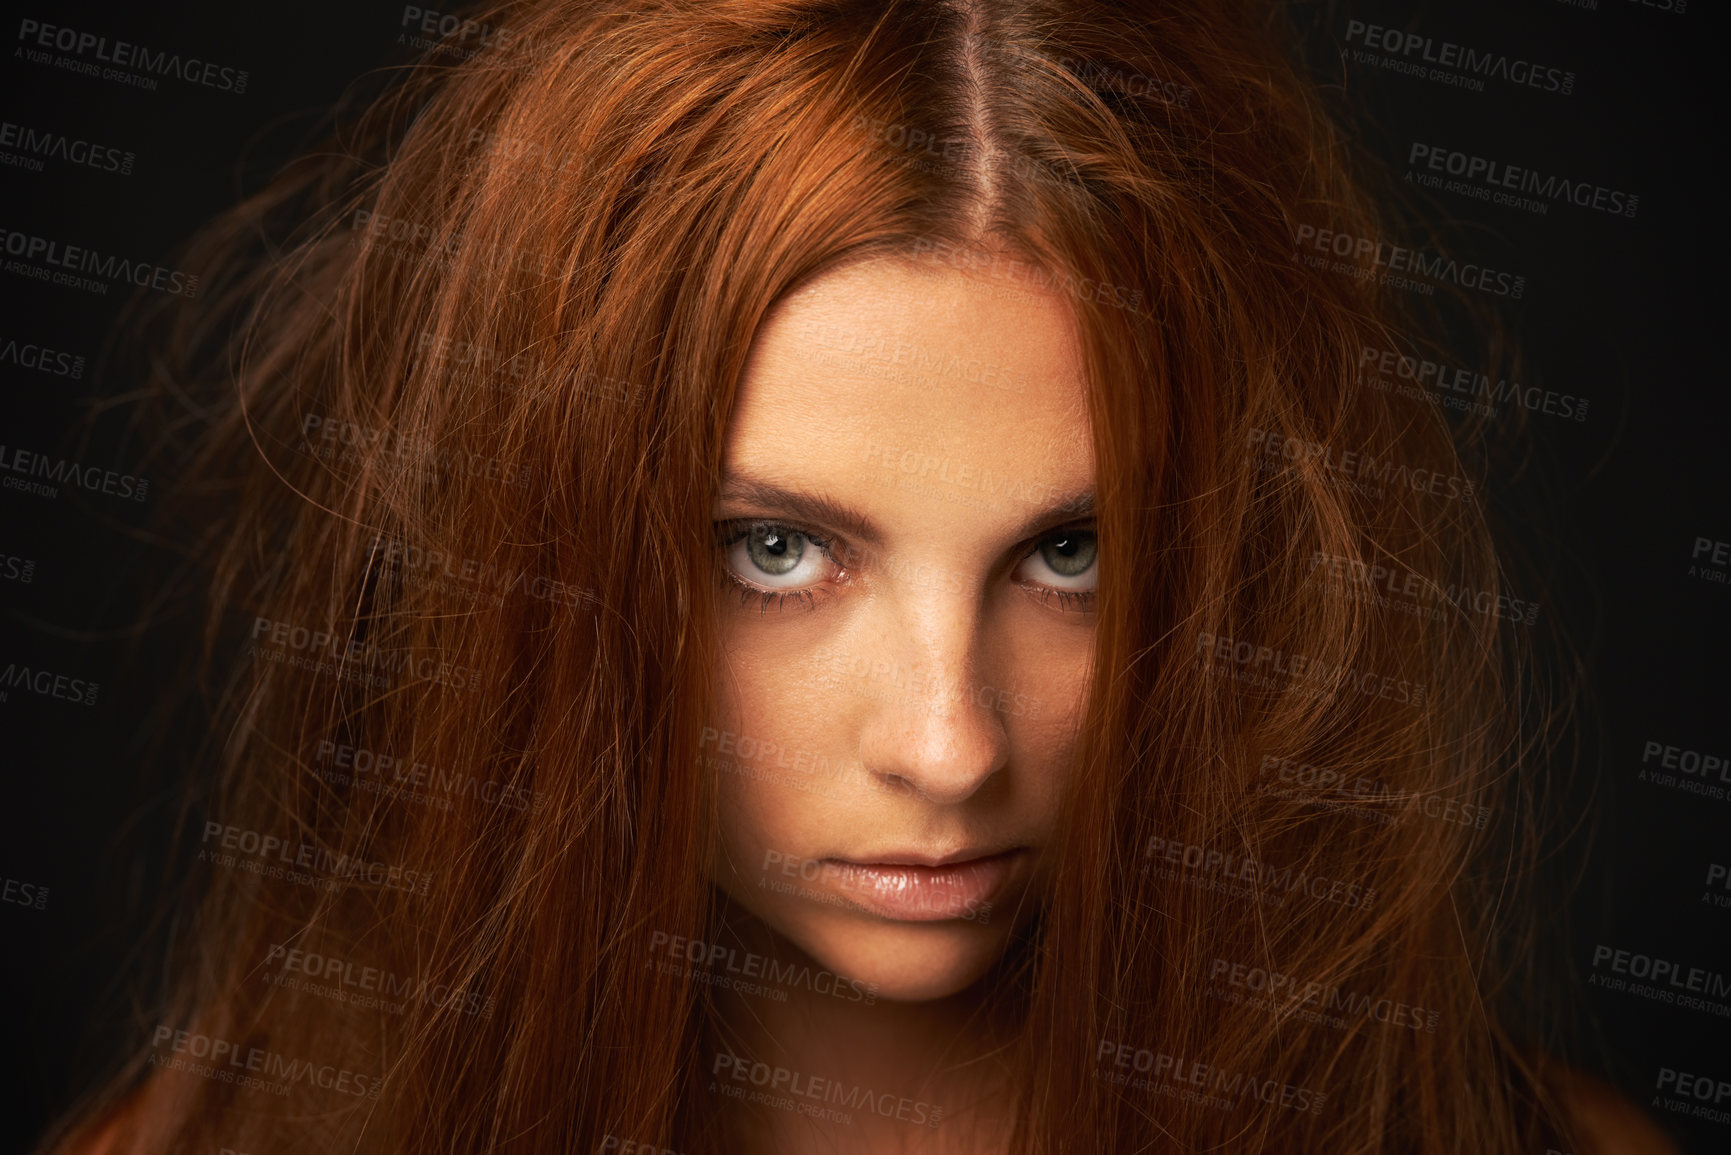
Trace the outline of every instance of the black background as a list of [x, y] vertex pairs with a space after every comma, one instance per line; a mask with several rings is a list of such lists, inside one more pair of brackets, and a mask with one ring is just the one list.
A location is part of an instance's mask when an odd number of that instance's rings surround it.
[[[1543, 0], [1480, 0], [1447, 4], [1293, 4], [1319, 79], [1340, 85], [1352, 131], [1400, 179], [1414, 141], [1443, 146], [1640, 195], [1635, 219], [1558, 202], [1543, 216], [1444, 193], [1429, 194], [1434, 223], [1466, 255], [1527, 276], [1523, 300], [1503, 303], [1501, 319], [1525, 349], [1530, 382], [1591, 400], [1585, 422], [1534, 413], [1494, 499], [1512, 525], [1547, 643], [1562, 635], [1585, 660], [1590, 692], [1579, 718], [1580, 762], [1559, 786], [1584, 821], [1575, 848], [1589, 851], [1583, 884], [1556, 900], [1550, 942], [1575, 975], [1557, 978], [1555, 994], [1590, 1045], [1575, 1058], [1609, 1076], [1692, 1151], [1731, 1150], [1731, 1127], [1654, 1107], [1656, 1073], [1664, 1067], [1731, 1081], [1731, 1019], [1587, 986], [1599, 943], [1731, 975], [1731, 909], [1705, 900], [1708, 866], [1731, 865], [1731, 786], [1717, 799], [1641, 780], [1643, 746], [1651, 740], [1731, 759], [1731, 585], [1688, 575], [1697, 538], [1731, 542], [1723, 275], [1726, 179], [1716, 108], [1727, 80], [1722, 8], [1697, 0], [1682, 14], [1636, 0], [1599, 0], [1595, 9]], [[0, 1090], [0, 1150], [24, 1150], [92, 1058], [123, 1044], [115, 978], [142, 965], [139, 916], [157, 899], [168, 797], [136, 771], [140, 735], [183, 693], [165, 657], [195, 620], [188, 606], [162, 614], [152, 633], [137, 633], [151, 504], [63, 489], [54, 499], [0, 489], [0, 555], [35, 562], [29, 583], [0, 577], [0, 659], [100, 682], [98, 703], [89, 707], [13, 689], [0, 704], [0, 875], [50, 889], [44, 910], [0, 902], [4, 1051], [17, 1069]], [[321, 117], [359, 76], [404, 60], [400, 3], [44, 3], [9, 17], [0, 119], [133, 152], [129, 176], [47, 159], [41, 172], [0, 164], [1, 228], [172, 265], [174, 246], [316, 136]], [[0, 340], [44, 345], [86, 358], [81, 380], [0, 362], [0, 446], [62, 453], [126, 473], [143, 448], [108, 432], [85, 444], [74, 440], [87, 406], [128, 386], [96, 371], [125, 295], [121, 285], [100, 296], [0, 271]], [[31, 62], [14, 52], [22, 17], [246, 68], [243, 96], [164, 77], [153, 93]], [[1349, 19], [1394, 27], [1574, 72], [1567, 96], [1492, 80], [1478, 93], [1356, 62], [1345, 39]]]

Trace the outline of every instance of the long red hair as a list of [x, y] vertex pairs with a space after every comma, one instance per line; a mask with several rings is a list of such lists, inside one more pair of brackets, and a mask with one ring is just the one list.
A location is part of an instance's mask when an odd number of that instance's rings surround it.
[[[185, 498], [200, 512], [222, 730], [181, 842], [198, 892], [135, 1058], [79, 1108], [90, 1119], [148, 1080], [135, 1151], [195, 1142], [243, 1150], [598, 1151], [610, 1134], [692, 1153], [726, 1149], [701, 1086], [706, 989], [645, 967], [648, 936], [713, 937], [711, 790], [697, 756], [713, 661], [711, 504], [733, 395], [755, 328], [791, 286], [850, 260], [893, 253], [1060, 292], [1074, 303], [1090, 373], [1102, 557], [1097, 675], [1065, 809], [1054, 893], [1036, 931], [997, 977], [1022, 1003], [1017, 1151], [1531, 1152], [1552, 1110], [1498, 1011], [1507, 915], [1493, 917], [1519, 831], [1518, 656], [1504, 620], [1433, 591], [1501, 591], [1499, 563], [1454, 435], [1433, 407], [1358, 384], [1359, 357], [1405, 323], [1385, 288], [1294, 259], [1303, 225], [1378, 237], [1378, 215], [1349, 175], [1345, 148], [1255, 4], [538, 0], [480, 13], [345, 131], [214, 226], [194, 246], [216, 303], [171, 318], [161, 392], [196, 399]], [[289, 1096], [151, 1068], [175, 1049], [164, 1028], [349, 1075], [347, 1090], [297, 1082]], [[287, 948], [409, 976], [418, 995], [384, 1011], [262, 981]], [[310, 851], [327, 876], [349, 863], [382, 864], [384, 882], [312, 885], [191, 859], [245, 851], [248, 832]], [[330, 771], [345, 748], [475, 782], [430, 798]], [[1424, 575], [1424, 612], [1401, 613], [1343, 593], [1338, 578], [1386, 571]], [[1189, 1096], [1161, 1072], [1206, 1072]], [[1323, 771], [1374, 790], [1315, 789]]]

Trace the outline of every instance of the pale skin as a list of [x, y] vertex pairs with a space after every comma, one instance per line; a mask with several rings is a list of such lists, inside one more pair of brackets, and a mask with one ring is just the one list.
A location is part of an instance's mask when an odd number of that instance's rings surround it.
[[[853, 1110], [847, 1125], [758, 1107], [765, 1150], [948, 1151], [1001, 1149], [1008, 1106], [997, 1094], [1001, 1067], [990, 1058], [999, 1009], [981, 995], [979, 981], [1038, 908], [1059, 793], [1085, 699], [1094, 646], [1091, 496], [1094, 462], [1081, 359], [1068, 306], [1056, 296], [1019, 293], [958, 273], [882, 259], [828, 273], [783, 301], [757, 335], [729, 432], [715, 521], [808, 531], [800, 567], [786, 576], [763, 572], [746, 541], [722, 548], [724, 566], [756, 588], [807, 591], [787, 600], [732, 589], [722, 595], [724, 664], [715, 727], [775, 747], [718, 773], [723, 833], [714, 879], [752, 917], [734, 920], [756, 952], [796, 958], [876, 988], [871, 1006], [794, 987], [786, 1001], [736, 997], [724, 1006], [741, 1055], [811, 1076], [915, 1101], [900, 1121]], [[856, 889], [816, 865], [831, 859], [882, 862], [900, 851], [969, 856], [1020, 847], [989, 910], [962, 902], [952, 918], [901, 919], [851, 905]], [[822, 498], [842, 508], [819, 520], [770, 489]], [[939, 1128], [913, 1121], [943, 1107]]]

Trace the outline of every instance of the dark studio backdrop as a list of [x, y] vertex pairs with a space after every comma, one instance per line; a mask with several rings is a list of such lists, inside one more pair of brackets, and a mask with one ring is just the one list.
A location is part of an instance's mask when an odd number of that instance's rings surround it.
[[[1563, 969], [1550, 990], [1583, 1043], [1574, 1058], [1613, 1080], [1691, 1151], [1731, 1151], [1731, 486], [1727, 477], [1724, 155], [1716, 108], [1725, 82], [1723, 8], [1700, 0], [1496, 0], [1427, 4], [1357, 1], [1292, 5], [1318, 80], [1333, 86], [1353, 133], [1425, 211], [1429, 229], [1460, 263], [1428, 282], [1478, 301], [1522, 348], [1521, 363], [1492, 372], [1494, 420], [1520, 432], [1497, 464], [1488, 498], [1521, 558], [1512, 579], [1540, 651], [1577, 654], [1587, 679], [1576, 734], [1550, 789], [1580, 828], [1564, 847], [1583, 854], [1580, 876], [1556, 859], [1542, 945]], [[146, 539], [154, 504], [143, 446], [114, 418], [85, 433], [88, 409], [132, 385], [100, 367], [131, 284], [94, 273], [56, 284], [46, 245], [76, 246], [163, 268], [157, 292], [194, 292], [173, 254], [187, 235], [320, 135], [321, 117], [368, 72], [408, 60], [430, 8], [377, 0], [263, 6], [187, 0], [149, 5], [44, 1], [13, 9], [0, 77], [0, 643], [0, 851], [4, 1053], [14, 1070], [0, 1085], [0, 1150], [24, 1150], [97, 1057], [128, 1041], [118, 979], [147, 965], [158, 944], [144, 918], [188, 853], [166, 840], [174, 798], [138, 767], [145, 736], [198, 718], [173, 664], [200, 608], [181, 599], [159, 607], [150, 630], [136, 628], [162, 560]], [[135, 43], [212, 63], [190, 76], [103, 75], [94, 38]], [[1408, 381], [1397, 358], [1366, 355], [1365, 385], [1472, 398], [1461, 364]], [[1296, 239], [1300, 257], [1314, 261], [1363, 258], [1355, 241], [1318, 232]], [[77, 464], [84, 481], [32, 489], [36, 454]], [[1422, 287], [1428, 278], [1384, 246], [1368, 259]], [[171, 748], [196, 748], [170, 729]]]

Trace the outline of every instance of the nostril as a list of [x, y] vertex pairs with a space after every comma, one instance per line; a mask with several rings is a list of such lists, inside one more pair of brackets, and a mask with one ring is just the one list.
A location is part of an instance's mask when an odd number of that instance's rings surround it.
[[890, 773], [883, 776], [882, 783], [884, 789], [900, 795], [912, 797], [921, 793], [911, 780], [899, 774]]

